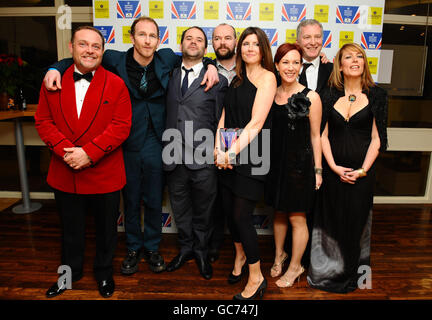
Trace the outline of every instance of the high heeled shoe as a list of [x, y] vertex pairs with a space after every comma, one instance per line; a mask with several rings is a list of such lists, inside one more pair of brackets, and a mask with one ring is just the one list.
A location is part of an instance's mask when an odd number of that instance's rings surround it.
[[[284, 264], [288, 257], [288, 255], [287, 253], [280, 263], [274, 263], [272, 267], [271, 266], [270, 274], [272, 278], [274, 278], [280, 276], [282, 273]], [[280, 270], [279, 268], [280, 266]]]
[[244, 297], [241, 293], [236, 294], [233, 298], [233, 300], [254, 300], [259, 294], [260, 298], [262, 298], [266, 288], [267, 288], [267, 280], [264, 278], [260, 285], [252, 296], [248, 297]]
[[299, 274], [295, 277], [293, 282], [288, 281], [282, 278], [285, 276], [282, 276], [277, 282], [276, 280], [276, 285], [281, 288], [283, 288], [292, 287], [295, 281], [298, 280], [299, 283], [300, 281], [301, 274], [306, 270], [303, 267], [302, 265]]
[[246, 263], [242, 266], [241, 273], [239, 275], [235, 275], [231, 272], [228, 277], [227, 280], [229, 284], [233, 284], [238, 283], [241, 279], [244, 273], [246, 273], [247, 268]]

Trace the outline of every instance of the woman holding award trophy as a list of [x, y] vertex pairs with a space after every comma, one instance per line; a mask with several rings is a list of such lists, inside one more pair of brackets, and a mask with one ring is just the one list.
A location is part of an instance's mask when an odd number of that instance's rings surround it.
[[[275, 254], [274, 263], [270, 271], [271, 277], [278, 277], [282, 275], [276, 282], [277, 287], [291, 287], [296, 279], [305, 271], [300, 262], [307, 245], [309, 237], [306, 215], [311, 212], [315, 190], [319, 190], [322, 180], [320, 126], [322, 113], [321, 102], [318, 94], [299, 83], [297, 79], [302, 66], [302, 49], [297, 44], [285, 43], [278, 48], [274, 58], [276, 68], [281, 78], [281, 85], [278, 87], [272, 109], [271, 154], [271, 162], [270, 171], [267, 177], [265, 192], [266, 202], [275, 209], [274, 214], [273, 227], [275, 246]], [[292, 250], [287, 271], [282, 276], [283, 266], [289, 255], [284, 251], [284, 246], [288, 228], [288, 222], [292, 227]]]
[[[247, 284], [241, 293], [236, 294], [233, 299], [247, 300], [262, 296], [267, 286], [267, 282], [261, 271], [258, 239], [252, 216], [257, 201], [261, 199], [264, 191], [264, 182], [269, 166], [269, 153], [268, 149], [262, 152], [264, 147], [269, 146], [269, 141], [263, 142], [263, 137], [269, 139], [269, 123], [268, 116], [275, 94], [277, 86], [269, 41], [265, 33], [259, 27], [247, 27], [239, 38], [237, 47], [236, 68], [236, 76], [233, 80], [225, 96], [224, 107], [218, 126], [215, 150], [215, 163], [220, 170], [221, 195], [225, 212], [228, 218], [235, 249], [235, 259], [232, 273], [227, 277], [230, 284], [238, 283], [248, 268], [249, 274]], [[264, 129], [268, 130], [262, 135]]]

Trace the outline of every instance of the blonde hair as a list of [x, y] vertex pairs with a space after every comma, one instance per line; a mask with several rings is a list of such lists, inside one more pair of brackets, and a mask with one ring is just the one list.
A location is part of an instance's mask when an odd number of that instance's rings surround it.
[[343, 53], [347, 50], [351, 50], [362, 54], [364, 58], [364, 68], [363, 73], [361, 76], [361, 80], [362, 90], [367, 90], [371, 87], [376, 86], [371, 75], [367, 58], [366, 53], [363, 48], [359, 45], [355, 43], [347, 43], [340, 48], [335, 57], [334, 61], [333, 70], [329, 78], [328, 82], [330, 87], [334, 87], [341, 91], [345, 90], [344, 89], [344, 84], [343, 75], [341, 69], [341, 65]]

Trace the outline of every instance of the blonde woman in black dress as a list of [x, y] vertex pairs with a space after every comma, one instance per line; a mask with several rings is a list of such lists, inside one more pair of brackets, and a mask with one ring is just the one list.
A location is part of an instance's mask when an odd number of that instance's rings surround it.
[[266, 202], [275, 209], [273, 226], [275, 245], [275, 256], [274, 263], [270, 271], [272, 278], [282, 275], [284, 262], [288, 259], [288, 255], [284, 250], [284, 246], [289, 223], [292, 227], [292, 253], [287, 271], [276, 282], [277, 287], [291, 287], [296, 279], [304, 272], [301, 260], [309, 238], [307, 223], [307, 215], [310, 211], [313, 203], [315, 190], [319, 189], [322, 181], [320, 126], [322, 113], [321, 102], [318, 94], [299, 83], [297, 78], [302, 66], [302, 49], [296, 44], [285, 43], [279, 47], [275, 55], [274, 61], [281, 78], [281, 84], [278, 88], [272, 110], [271, 147], [271, 165], [266, 184]]
[[322, 201], [315, 214], [311, 245], [311, 263], [308, 273], [308, 282], [312, 287], [332, 292], [341, 293], [351, 292], [357, 288], [359, 278], [370, 265], [370, 241], [372, 217], [373, 193], [375, 178], [375, 161], [381, 151], [385, 151], [387, 146], [387, 92], [375, 85], [369, 70], [366, 54], [360, 45], [351, 43], [343, 46], [336, 55], [334, 62], [334, 68], [329, 80], [330, 87], [321, 92], [323, 108], [323, 122], [322, 145], [324, 158], [323, 167]]

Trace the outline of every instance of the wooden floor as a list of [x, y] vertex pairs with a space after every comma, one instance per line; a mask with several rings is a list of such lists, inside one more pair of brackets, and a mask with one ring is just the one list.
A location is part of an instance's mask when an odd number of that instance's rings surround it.
[[[432, 205], [376, 205], [374, 209], [371, 252], [372, 272], [372, 290], [358, 290], [349, 294], [332, 294], [307, 287], [306, 277], [302, 277], [300, 284], [288, 289], [279, 289], [269, 273], [273, 260], [273, 238], [269, 236], [260, 236], [260, 248], [262, 255], [262, 269], [269, 285], [264, 297], [267, 300], [305, 300], [328, 299], [335, 300], [346, 299], [363, 300], [432, 299]], [[43, 200], [43, 209], [36, 213], [23, 215], [13, 214], [10, 207], [0, 212], [0, 299], [27, 300], [45, 299], [45, 292], [50, 285], [56, 281], [60, 255], [60, 233], [54, 200]], [[121, 276], [120, 268], [125, 252], [125, 235], [120, 233], [114, 264], [115, 272], [116, 291], [111, 300], [140, 299], [161, 300], [170, 299], [231, 300], [233, 295], [241, 291], [247, 279], [233, 286], [227, 285], [226, 278], [231, 271], [233, 259], [233, 249], [228, 236], [219, 260], [213, 264], [214, 276], [209, 282], [200, 276], [194, 261], [189, 261], [183, 268], [172, 273], [153, 274], [144, 261], [140, 266], [139, 272], [131, 276]], [[92, 230], [93, 222], [90, 216], [87, 224], [88, 230], [86, 254], [85, 275], [81, 280], [73, 284], [73, 289], [54, 299], [62, 300], [101, 299], [92, 272], [95, 239]], [[177, 253], [175, 234], [164, 234], [160, 250], [166, 261], [170, 261]]]

